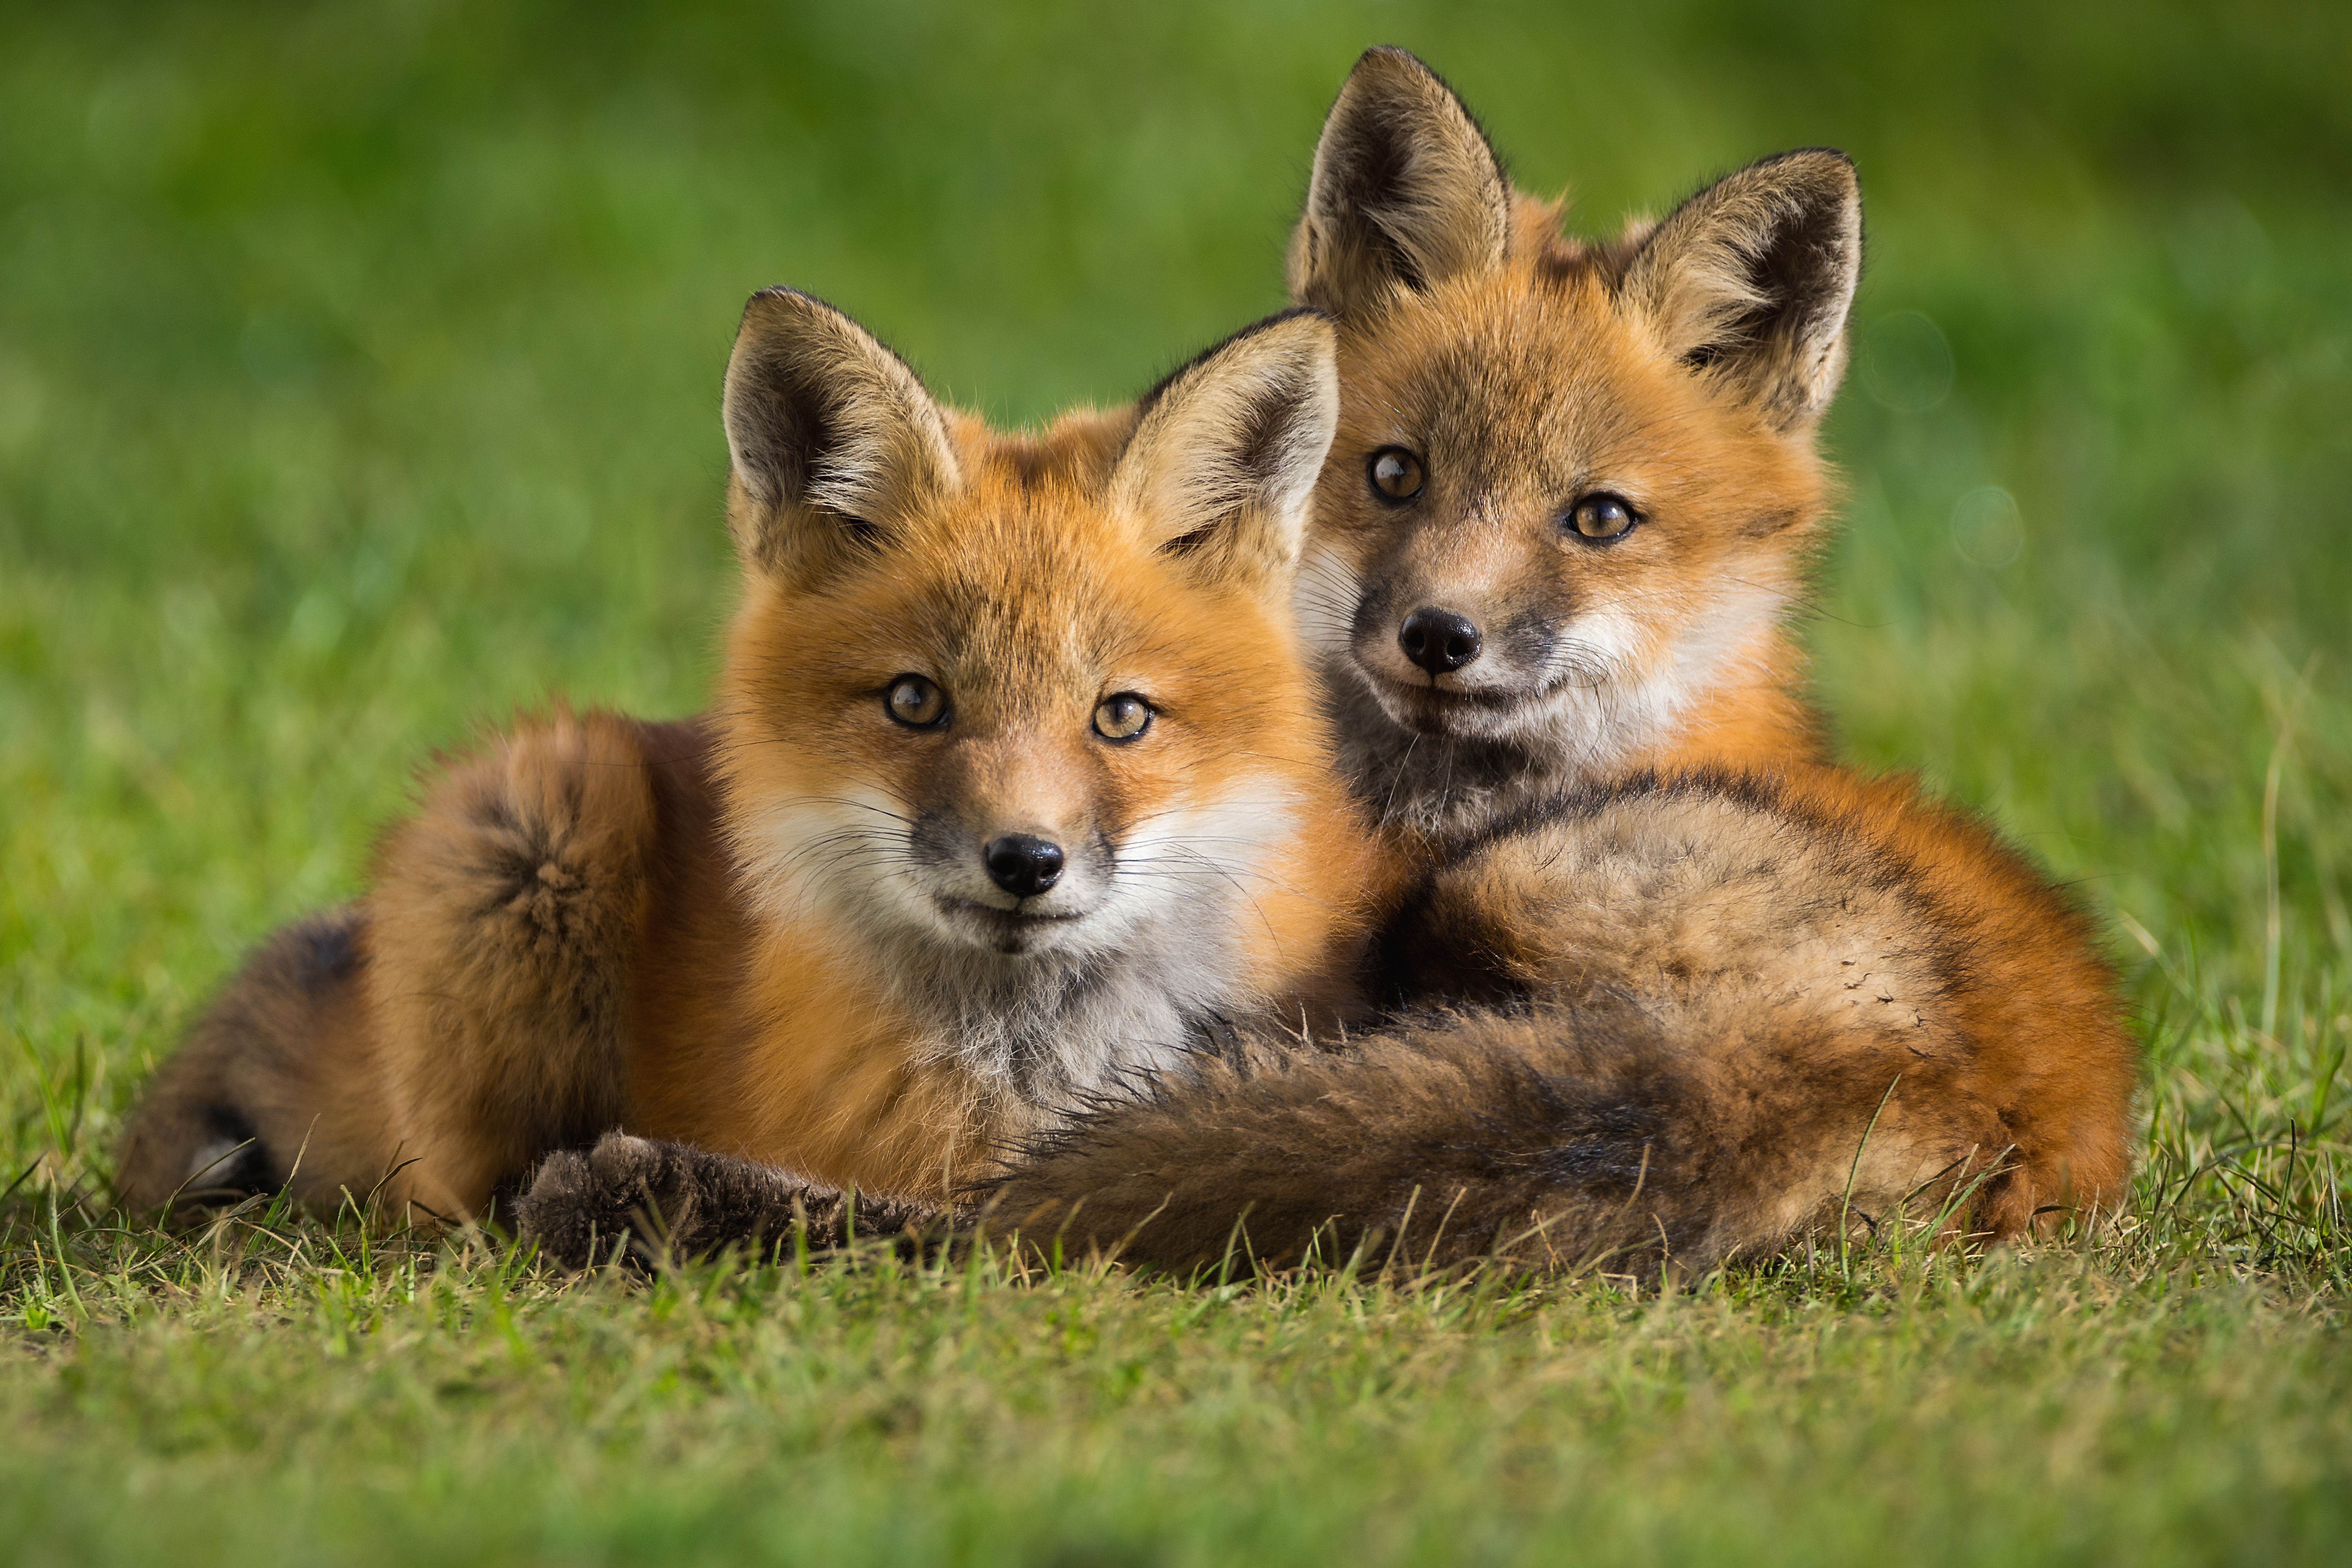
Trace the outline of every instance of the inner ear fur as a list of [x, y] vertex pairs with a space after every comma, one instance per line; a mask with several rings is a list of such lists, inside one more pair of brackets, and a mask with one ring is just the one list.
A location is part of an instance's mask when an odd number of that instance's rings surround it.
[[1135, 521], [1155, 549], [1184, 557], [1204, 574], [1254, 590], [1286, 595], [1301, 552], [1314, 486], [1336, 431], [1339, 403], [1334, 331], [1325, 317], [1297, 309], [1263, 321], [1203, 353], [1139, 400], [1135, 426], [1109, 477], [1111, 505]]
[[1293, 300], [1336, 316], [1379, 310], [1402, 289], [1421, 289], [1454, 276], [1497, 267], [1506, 256], [1510, 232], [1510, 190], [1499, 162], [1475, 121], [1448, 86], [1423, 62], [1403, 49], [1383, 46], [1360, 56], [1330, 111], [1317, 149], [1305, 211], [1293, 237], [1286, 268]]
[[887, 533], [891, 522], [961, 480], [944, 412], [905, 363], [839, 310], [798, 290], [772, 287], [751, 297], [724, 377], [723, 415], [735, 483], [729, 517], [742, 559], [753, 568], [780, 572]]
[[1846, 321], [1860, 271], [1862, 248], [1860, 195], [1854, 167], [1843, 153], [1812, 148], [1767, 159], [1719, 181], [1681, 205], [1653, 230], [1626, 270], [1622, 296], [1648, 318], [1664, 348], [1699, 373], [1722, 380], [1780, 429], [1809, 424], [1825, 411], [1843, 377], [1847, 361]]

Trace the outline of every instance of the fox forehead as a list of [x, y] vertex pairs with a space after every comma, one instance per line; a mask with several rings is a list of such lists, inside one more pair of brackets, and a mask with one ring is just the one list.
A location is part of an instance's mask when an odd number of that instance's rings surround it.
[[1407, 446], [1431, 463], [1431, 481], [1457, 500], [1481, 495], [1505, 504], [1557, 505], [1592, 485], [1624, 489], [1643, 505], [1697, 505], [1707, 516], [1723, 516], [1721, 490], [1734, 481], [1748, 494], [1730, 512], [1789, 510], [1788, 485], [1809, 489], [1818, 465], [1758, 425], [1752, 416], [1711, 398], [1688, 368], [1662, 353], [1643, 325], [1620, 308], [1610, 285], [1612, 252], [1585, 252], [1565, 240], [1528, 262], [1448, 281], [1400, 299], [1393, 309], [1342, 331], [1341, 373], [1348, 389], [1334, 462], [1354, 462], [1382, 445]]
[[761, 641], [773, 659], [785, 635], [803, 648], [798, 681], [846, 696], [873, 691], [900, 674], [924, 675], [946, 687], [961, 719], [1018, 721], [1026, 716], [1090, 708], [1113, 691], [1134, 689], [1156, 701], [1179, 704], [1202, 682], [1221, 683], [1258, 672], [1281, 633], [1264, 607], [1184, 579], [1174, 562], [1150, 549], [1135, 530], [1096, 500], [1050, 484], [1008, 484], [983, 477], [980, 483], [892, 526], [868, 562], [830, 581], [793, 594], [770, 607]]

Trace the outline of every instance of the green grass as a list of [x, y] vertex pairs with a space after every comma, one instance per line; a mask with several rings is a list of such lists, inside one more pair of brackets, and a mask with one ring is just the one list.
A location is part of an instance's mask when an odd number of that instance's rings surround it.
[[[0, 1560], [1152, 1562], [2339, 1560], [2352, 1542], [2345, 1048], [2352, 1042], [2352, 295], [2349, 291], [2352, 32], [2336, 6], [1653, 7], [1034, 6], [1016, 22], [944, 4], [647, 11], [367, 2], [331, 7], [88, 5], [0, 15]], [[1976, 1259], [1886, 1249], [1743, 1270], [1664, 1302], [1595, 1286], [1338, 1276], [1185, 1289], [1111, 1275], [714, 1267], [650, 1289], [548, 1278], [495, 1250], [251, 1212], [192, 1238], [117, 1229], [103, 1206], [108, 1146], [138, 1083], [244, 948], [276, 922], [359, 887], [371, 839], [431, 750], [551, 691], [665, 714], [698, 705], [730, 595], [715, 385], [741, 297], [779, 279], [825, 293], [894, 341], [950, 395], [1013, 421], [1130, 393], [1204, 341], [1279, 303], [1278, 257], [1322, 110], [1357, 49], [1387, 39], [1423, 50], [1477, 106], [1528, 185], [1576, 188], [1575, 223], [1598, 229], [1764, 152], [1827, 142], [1858, 156], [1870, 209], [1858, 371], [1826, 433], [1852, 487], [1814, 642], [1821, 691], [1856, 761], [1909, 767], [1999, 818], [2109, 918], [2150, 1056], [2147, 1166], [2127, 1223], [2084, 1243]]]

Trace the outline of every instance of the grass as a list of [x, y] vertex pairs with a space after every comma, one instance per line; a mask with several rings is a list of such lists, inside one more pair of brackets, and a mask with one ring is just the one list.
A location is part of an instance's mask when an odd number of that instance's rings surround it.
[[[2352, 1534], [2345, 1051], [2351, 1039], [2351, 388], [2349, 26], [2331, 5], [1760, 9], [1701, 2], [1588, 14], [1362, 4], [1100, 13], [1045, 4], [1015, 21], [908, 0], [817, 16], [688, 5], [646, 13], [360, 0], [345, 6], [93, 5], [0, 16], [0, 1555], [14, 1560], [1066, 1562], [1719, 1560], [2140, 1563], [2340, 1559]], [[1973, 1258], [1890, 1246], [1742, 1269], [1663, 1301], [1596, 1285], [1343, 1273], [1183, 1287], [1097, 1272], [712, 1266], [651, 1288], [558, 1280], [473, 1236], [442, 1241], [255, 1209], [192, 1237], [124, 1228], [104, 1207], [109, 1143], [137, 1084], [249, 942], [362, 883], [369, 842], [431, 750], [550, 691], [666, 714], [698, 704], [729, 596], [715, 381], [742, 296], [781, 279], [831, 296], [899, 343], [946, 393], [1010, 420], [1129, 393], [1221, 331], [1279, 303], [1277, 257], [1321, 112], [1355, 50], [1379, 39], [1422, 48], [1480, 110], [1528, 185], [1573, 184], [1588, 228], [1769, 150], [1827, 142], [1856, 153], [1871, 207], [1856, 371], [1826, 434], [1851, 479], [1846, 531], [1812, 634], [1821, 691], [1857, 762], [1915, 767], [2026, 841], [2108, 919], [2148, 1048], [2147, 1161], [2126, 1223], [2070, 1245]]]

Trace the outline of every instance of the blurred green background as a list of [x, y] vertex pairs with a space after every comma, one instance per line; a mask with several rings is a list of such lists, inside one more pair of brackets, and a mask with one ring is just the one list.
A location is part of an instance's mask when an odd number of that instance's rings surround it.
[[1923, 767], [2148, 933], [2123, 943], [2157, 1034], [2175, 999], [2270, 1012], [2305, 998], [2315, 1050], [2336, 1033], [2352, 946], [2340, 879], [2352, 778], [2351, 601], [2352, 35], [2340, 5], [1506, 7], [1362, 4], [986, 8], [899, 0], [845, 8], [368, 4], [9, 7], [0, 28], [0, 1086], [30, 1149], [33, 1068], [105, 1071], [104, 1114], [243, 948], [273, 922], [357, 887], [371, 838], [431, 751], [549, 693], [668, 714], [699, 703], [730, 588], [715, 388], [741, 298], [782, 279], [834, 299], [903, 349], [945, 395], [1013, 422], [1129, 394], [1203, 342], [1280, 303], [1279, 258], [1324, 108], [1365, 43], [1402, 41], [1450, 75], [1529, 188], [1573, 191], [1572, 224], [1602, 230], [1770, 151], [1832, 142], [1858, 159], [1869, 207], [1857, 369], [1825, 433], [1852, 481], [1847, 526], [1813, 629], [1822, 692], [1857, 760]]
[[[1559, 1561], [1569, 1549], [1655, 1561], [2278, 1561], [2342, 1538], [2352, 1431], [2342, 1328], [2352, 826], [2352, 8], [2321, 4], [1507, 7], [1427, 4], [612, 5], [106, 4], [0, 7], [0, 1534], [40, 1558], [541, 1561], [646, 1554], [1000, 1561], [1055, 1562], [1303, 1560], [1357, 1531], [1370, 1561]], [[1826, 428], [1850, 497], [1810, 640], [1846, 751], [1990, 810], [2106, 915], [2152, 1057], [2147, 1165], [2133, 1220], [2084, 1258], [1903, 1261], [1867, 1278], [1811, 1255], [1654, 1306], [1578, 1288], [1484, 1307], [1349, 1285], [1186, 1291], [1105, 1280], [986, 1291], [842, 1271], [628, 1290], [566, 1287], [479, 1247], [371, 1253], [349, 1230], [260, 1219], [180, 1242], [100, 1226], [116, 1118], [206, 993], [271, 924], [362, 886], [370, 842], [434, 751], [550, 694], [668, 714], [701, 702], [730, 595], [718, 380], [742, 298], [776, 280], [825, 294], [902, 348], [943, 394], [1012, 422], [1131, 393], [1204, 342], [1280, 303], [1279, 259], [1323, 112], [1359, 49], [1384, 40], [1417, 48], [1463, 90], [1528, 187], [1573, 191], [1572, 224], [1601, 231], [1769, 152], [1831, 142], [1858, 160], [1869, 226], [1854, 374]]]

